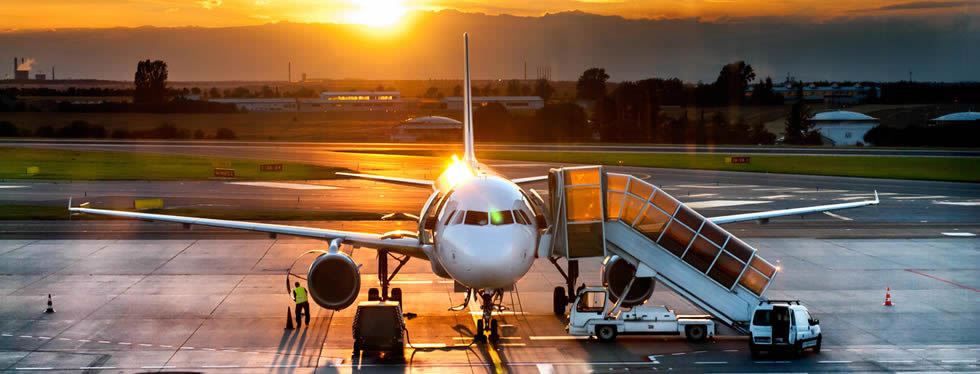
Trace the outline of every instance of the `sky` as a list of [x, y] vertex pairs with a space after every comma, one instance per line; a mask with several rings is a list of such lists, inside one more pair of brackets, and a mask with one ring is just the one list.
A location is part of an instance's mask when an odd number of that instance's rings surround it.
[[72, 28], [136, 27], [145, 26], [169, 27], [184, 26], [219, 27], [255, 25], [273, 22], [352, 23], [382, 26], [399, 21], [401, 15], [412, 10], [435, 10], [452, 9], [464, 12], [478, 12], [490, 15], [507, 14], [519, 16], [540, 16], [545, 14], [576, 10], [594, 14], [621, 16], [627, 18], [669, 19], [698, 17], [707, 21], [727, 20], [751, 17], [788, 17], [816, 21], [821, 21], [838, 17], [881, 16], [945, 16], [978, 11], [980, 0], [859, 0], [618, 0], [313, 0], [34, 0], [28, 1], [8, 0], [0, 9], [0, 30], [18, 30]]

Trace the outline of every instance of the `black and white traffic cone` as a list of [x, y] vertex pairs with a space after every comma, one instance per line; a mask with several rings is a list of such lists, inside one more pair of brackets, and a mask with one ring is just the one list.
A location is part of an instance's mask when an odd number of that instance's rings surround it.
[[48, 296], [48, 297], [46, 313], [54, 313], [55, 311], [53, 307], [52, 297], [50, 293]]
[[294, 327], [291, 314], [291, 308], [287, 306], [287, 323], [285, 329], [290, 330], [294, 329]]

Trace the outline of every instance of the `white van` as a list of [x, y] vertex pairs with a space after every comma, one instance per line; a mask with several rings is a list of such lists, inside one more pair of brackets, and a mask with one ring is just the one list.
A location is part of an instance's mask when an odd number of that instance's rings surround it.
[[821, 348], [822, 336], [819, 320], [812, 318], [806, 307], [800, 304], [798, 300], [764, 300], [755, 310], [750, 327], [750, 352], [754, 358], [762, 351], [788, 350], [794, 352], [797, 356], [801, 356], [804, 349], [813, 349], [814, 353], [819, 353]]

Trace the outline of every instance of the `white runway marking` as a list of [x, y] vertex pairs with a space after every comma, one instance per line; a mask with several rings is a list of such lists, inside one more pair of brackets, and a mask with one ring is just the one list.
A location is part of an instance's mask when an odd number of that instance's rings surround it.
[[292, 183], [270, 182], [226, 182], [226, 184], [240, 185], [262, 187], [286, 189], [303, 190], [327, 190], [340, 189], [340, 187], [320, 185]]
[[943, 360], [940, 362], [945, 363], [974, 363], [978, 361], [979, 360], [973, 359], [963, 359], [959, 360]]
[[849, 201], [856, 200], [871, 199], [874, 197], [872, 196], [854, 196], [850, 197], [837, 198], [834, 200]]
[[778, 195], [764, 196], [759, 198], [768, 199], [780, 199], [785, 198], [794, 197], [794, 195], [788, 195], [782, 194], [784, 195]]
[[952, 237], [976, 237], [977, 235], [972, 233], [964, 232], [943, 232], [942, 235]]
[[899, 200], [906, 200], [927, 199], [936, 199], [947, 198], [947, 196], [937, 195], [933, 195], [935, 196], [908, 196], [892, 197], [892, 199]]
[[28, 186], [14, 185], [0, 185], [0, 189], [8, 189], [21, 188], [25, 188]]
[[708, 200], [710, 201], [705, 201], [689, 203], [685, 204], [689, 207], [693, 209], [698, 209], [713, 208], [735, 206], [748, 205], [755, 204], [772, 203], [772, 201], [739, 200]]
[[15, 368], [15, 370], [54, 370], [54, 368], [52, 367], [17, 367], [19, 368]]
[[846, 217], [827, 211], [823, 214], [845, 221], [851, 221], [854, 219]]
[[530, 336], [529, 339], [532, 340], [585, 340], [589, 337], [582, 336]]
[[964, 202], [942, 201], [936, 201], [938, 202], [934, 202], [934, 204], [944, 205], [961, 206], [980, 206], [980, 202]]
[[840, 360], [829, 360], [825, 361], [818, 361], [818, 363], [823, 364], [846, 364], [851, 363], [854, 361]]
[[[411, 347], [418, 348], [444, 348], [448, 345], [441, 343], [414, 343]], [[410, 346], [406, 344], [406, 348]]]
[[912, 363], [915, 361], [911, 360], [879, 360], [876, 362], [883, 363]]

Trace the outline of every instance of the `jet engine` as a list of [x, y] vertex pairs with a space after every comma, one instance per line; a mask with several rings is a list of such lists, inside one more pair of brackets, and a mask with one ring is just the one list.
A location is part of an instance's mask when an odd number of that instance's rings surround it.
[[[635, 267], [618, 256], [613, 255], [604, 259], [601, 271], [602, 284], [609, 290], [610, 296], [613, 301], [618, 300], [636, 271]], [[624, 307], [630, 307], [643, 304], [653, 293], [655, 286], [655, 279], [650, 277], [644, 277], [642, 278], [637, 278], [633, 283], [628, 294], [624, 299], [621, 305]]]
[[342, 252], [326, 253], [316, 258], [310, 267], [307, 279], [309, 292], [316, 304], [326, 309], [339, 310], [346, 308], [356, 300], [360, 287], [360, 279], [359, 268], [349, 256]]

